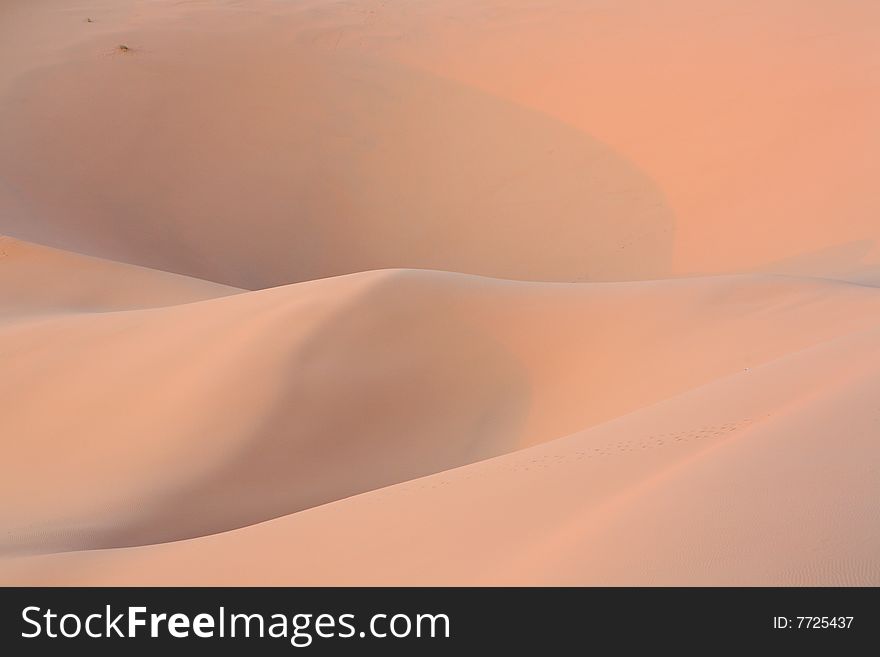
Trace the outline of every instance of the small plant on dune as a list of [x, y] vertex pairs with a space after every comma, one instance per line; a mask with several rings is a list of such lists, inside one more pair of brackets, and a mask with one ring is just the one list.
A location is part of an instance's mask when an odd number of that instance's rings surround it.
[[118, 52], [123, 53], [127, 53], [131, 52], [131, 48], [128, 46], [124, 44], [120, 44], [116, 48]]

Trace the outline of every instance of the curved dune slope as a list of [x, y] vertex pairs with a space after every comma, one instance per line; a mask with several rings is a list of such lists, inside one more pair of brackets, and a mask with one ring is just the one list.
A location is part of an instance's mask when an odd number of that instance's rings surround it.
[[[710, 381], [874, 324], [880, 298], [875, 288], [778, 277], [742, 277], [596, 285], [520, 283], [434, 272], [392, 271], [353, 275], [161, 308], [109, 313], [61, 314], [18, 322], [0, 331], [4, 360], [17, 375], [2, 391], [12, 410], [2, 418], [4, 436], [28, 435], [28, 441], [8, 440], [3, 496], [25, 501], [4, 511], [5, 552], [14, 553], [121, 546], [180, 539], [231, 529], [551, 440]], [[674, 369], [683, 359], [693, 364], [686, 370]]]
[[[880, 492], [876, 469], [876, 394], [880, 379], [877, 323], [871, 328], [859, 330], [736, 373], [584, 431], [520, 451], [385, 488], [244, 529], [198, 539], [148, 547], [8, 558], [0, 563], [2, 577], [11, 583], [270, 584], [778, 584], [875, 584], [880, 582], [876, 498]], [[391, 469], [390, 451], [373, 443]], [[230, 503], [221, 496], [213, 504]]]

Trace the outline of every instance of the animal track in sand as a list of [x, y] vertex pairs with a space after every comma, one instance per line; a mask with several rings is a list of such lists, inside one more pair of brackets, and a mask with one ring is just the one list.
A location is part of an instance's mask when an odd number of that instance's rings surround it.
[[[537, 472], [568, 462], [622, 456], [632, 453], [672, 446], [682, 443], [723, 438], [751, 424], [754, 420], [749, 418], [737, 421], [714, 425], [706, 425], [690, 430], [659, 433], [637, 438], [620, 440], [597, 447], [584, 448], [567, 454], [547, 454], [520, 459], [503, 458], [493, 461], [484, 463], [482, 467], [491, 471], [528, 472]], [[470, 467], [466, 474], [453, 471], [426, 479], [412, 480], [401, 485], [412, 491], [426, 489], [439, 490], [453, 482], [470, 480], [477, 476]]]
[[598, 447], [585, 448], [569, 454], [540, 455], [527, 460], [528, 465], [512, 464], [505, 468], [512, 471], [525, 471], [531, 468], [542, 470], [572, 460], [578, 461], [597, 458], [611, 457], [674, 445], [679, 443], [720, 438], [736, 431], [751, 423], [751, 418], [738, 421], [715, 425], [708, 425], [687, 431], [669, 432], [649, 435], [645, 437], [621, 440]]

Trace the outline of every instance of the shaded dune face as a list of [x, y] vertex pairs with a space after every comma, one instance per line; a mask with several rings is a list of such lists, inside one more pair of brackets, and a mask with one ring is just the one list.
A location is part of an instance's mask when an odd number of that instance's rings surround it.
[[[529, 410], [529, 383], [523, 367], [501, 342], [435, 300], [418, 301], [392, 275], [367, 273], [350, 280], [318, 282], [308, 289], [286, 288], [150, 311], [75, 316], [10, 327], [3, 335], [2, 355], [12, 368], [27, 362], [33, 371], [5, 393], [21, 397], [20, 413], [0, 421], [4, 435], [29, 435], [27, 443], [11, 447], [17, 463], [35, 464], [29, 475], [4, 466], [3, 496], [19, 495], [28, 502], [3, 510], [3, 553], [113, 547], [176, 540], [233, 529], [515, 449], [520, 444], [524, 414]], [[52, 403], [58, 414], [46, 417], [40, 409]], [[442, 299], [445, 286], [432, 286]]]
[[323, 319], [276, 364], [282, 372], [265, 408], [233, 450], [228, 450], [212, 468], [154, 498], [97, 539], [103, 547], [132, 546], [206, 535], [248, 525], [515, 450], [521, 444], [524, 419], [530, 407], [530, 384], [527, 370], [501, 341], [471, 324], [467, 317], [444, 308], [442, 287], [429, 302], [414, 299], [395, 277], [374, 285], [360, 297]]
[[395, 267], [439, 269], [509, 278], [562, 281], [621, 280], [661, 276], [669, 272], [674, 222], [661, 194], [643, 172], [602, 143], [547, 116], [443, 78], [358, 53], [318, 51], [289, 38], [286, 32], [264, 27], [256, 33], [143, 33], [139, 40], [152, 45], [125, 55], [101, 53], [97, 43], [84, 47], [73, 61], [26, 76], [3, 106], [0, 130], [0, 173], [30, 212], [0, 216], [0, 229], [32, 239], [251, 289], [365, 270]]

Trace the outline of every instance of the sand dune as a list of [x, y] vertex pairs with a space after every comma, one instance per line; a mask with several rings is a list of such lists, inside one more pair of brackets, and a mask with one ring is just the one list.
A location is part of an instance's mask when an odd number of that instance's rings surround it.
[[0, 236], [0, 319], [13, 320], [40, 315], [65, 314], [79, 312], [102, 312], [173, 305], [234, 294], [241, 290], [205, 281], [63, 251]]
[[0, 584], [755, 584], [880, 585], [876, 394], [880, 379], [880, 221], [875, 184], [880, 168], [878, 9], [870, 2], [640, 2], [453, 0], [434, 2], [38, 0], [0, 4], [0, 397]]
[[858, 332], [729, 377], [594, 428], [529, 449], [383, 489], [251, 527], [205, 538], [147, 547], [10, 559], [3, 564], [4, 577], [15, 583], [264, 584], [631, 584], [822, 585], [877, 584], [880, 579], [877, 536], [876, 391], [880, 376], [877, 328]]
[[[653, 8], [642, 2], [451, 0], [424, 3], [354, 2], [109, 2], [76, 3], [40, 0], [32, 13], [20, 9], [4, 21], [8, 33], [30, 30], [41, 49], [38, 67], [33, 45], [11, 37], [0, 116], [0, 176], [9, 190], [0, 230], [27, 239], [252, 289], [383, 267], [429, 268], [529, 280], [619, 280], [760, 270], [874, 280], [880, 265], [877, 195], [880, 91], [875, 3], [823, 0], [804, 7], [789, 2], [676, 0]], [[53, 16], [33, 27], [34, 16]]]
[[[729, 277], [658, 282], [584, 285], [525, 283], [405, 270], [353, 275], [155, 309], [108, 313], [78, 313], [19, 322], [0, 332], [7, 361], [20, 375], [3, 393], [17, 411], [3, 418], [5, 436], [28, 434], [29, 441], [9, 444], [10, 459], [3, 477], [4, 495], [28, 501], [6, 510], [6, 552], [19, 553], [154, 543], [228, 530], [547, 441], [653, 403], [711, 381], [874, 325], [880, 297], [874, 288], [784, 277]], [[686, 371], [672, 371], [682, 360], [693, 363]], [[103, 482], [81, 490], [76, 480]], [[73, 491], [58, 500], [59, 484]], [[39, 462], [38, 473], [18, 465]], [[40, 411], [47, 405], [57, 411], [48, 417]]]

